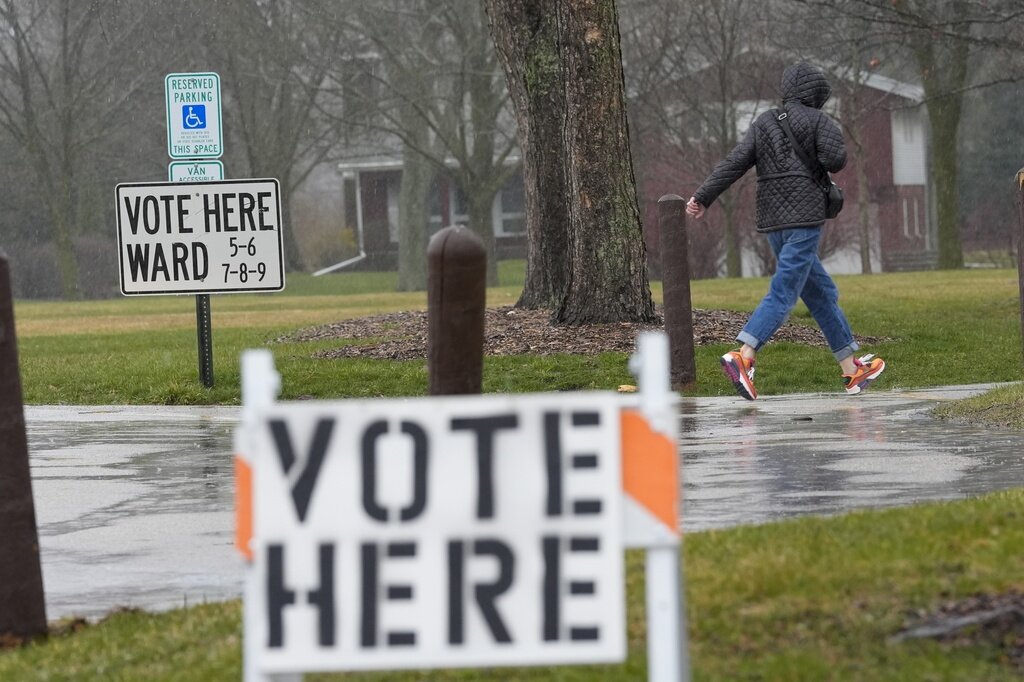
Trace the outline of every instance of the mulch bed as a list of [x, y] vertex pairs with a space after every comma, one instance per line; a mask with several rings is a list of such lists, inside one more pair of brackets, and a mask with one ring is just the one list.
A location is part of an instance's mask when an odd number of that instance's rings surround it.
[[[616, 323], [579, 326], [552, 325], [550, 311], [521, 309], [507, 306], [485, 310], [485, 354], [490, 356], [574, 354], [631, 353], [635, 348], [635, 338], [640, 331], [662, 329], [663, 324]], [[326, 359], [343, 358], [364, 358], [401, 360], [426, 358], [427, 318], [425, 311], [409, 311], [353, 319], [306, 329], [278, 338], [274, 342], [299, 342], [319, 340], [356, 340], [360, 343], [316, 352], [313, 357]], [[694, 338], [697, 345], [733, 343], [749, 315], [732, 311], [696, 309], [694, 313]], [[787, 322], [772, 340], [825, 347], [824, 337], [817, 328]], [[882, 339], [874, 337], [856, 337], [861, 346], [877, 343]]]

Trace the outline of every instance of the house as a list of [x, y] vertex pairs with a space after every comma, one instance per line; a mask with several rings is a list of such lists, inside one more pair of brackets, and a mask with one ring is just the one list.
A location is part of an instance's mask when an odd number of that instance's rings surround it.
[[[853, 73], [833, 67], [831, 79], [835, 88], [828, 112], [841, 120], [852, 121], [851, 110], [856, 109], [863, 152], [848, 140], [848, 165], [834, 177], [847, 196], [844, 211], [830, 226], [823, 244], [823, 259], [832, 273], [861, 273], [860, 235], [866, 235], [873, 272], [934, 268], [938, 260], [928, 170], [928, 131], [922, 88], [872, 72]], [[399, 199], [403, 164], [401, 152], [383, 143], [354, 151], [336, 167], [340, 180], [344, 223], [358, 233], [361, 255], [321, 269], [321, 274], [350, 266], [384, 269], [396, 268], [398, 249]], [[698, 164], [681, 165], [677, 148], [655, 131], [634, 144], [634, 160], [645, 239], [655, 272], [658, 261], [657, 199], [666, 193], [684, 194], [696, 188], [716, 159], [704, 154]], [[525, 201], [521, 174], [515, 173], [493, 199], [491, 218], [499, 258], [524, 258], [526, 253]], [[761, 62], [757, 73], [772, 73], [772, 78], [750, 78], [744, 86], [748, 94], [733, 104], [737, 140], [760, 113], [777, 106], [777, 80], [787, 62], [773, 54], [771, 68], [764, 68], [764, 55], [750, 53], [750, 59]], [[730, 218], [746, 230], [742, 248], [743, 273], [758, 275], [770, 270], [770, 258], [763, 241], [752, 237], [754, 199], [752, 171], [745, 182], [731, 188]], [[444, 226], [468, 223], [465, 197], [453, 174], [439, 172], [429, 195], [428, 237]], [[691, 232], [691, 259], [703, 259], [693, 270], [695, 277], [723, 274], [719, 208], [708, 213], [708, 224]], [[689, 142], [698, 144], [706, 132], [695, 125], [688, 129]], [[866, 191], [861, 191], [857, 177], [863, 178]]]
[[[937, 266], [937, 238], [928, 168], [929, 142], [923, 88], [872, 72], [858, 72], [827, 66], [834, 93], [825, 110], [843, 123], [848, 153], [847, 166], [833, 177], [846, 193], [843, 213], [830, 224], [823, 243], [823, 260], [831, 273], [862, 273], [860, 238], [864, 231], [874, 272], [927, 269]], [[679, 148], [658, 134], [643, 137], [637, 168], [646, 238], [650, 251], [658, 250], [657, 199], [666, 193], [690, 196], [719, 157], [700, 153], [696, 163], [681, 163]], [[747, 238], [743, 239], [742, 260], [744, 274], [760, 274], [769, 271], [762, 240], [753, 238], [754, 206], [754, 170], [732, 188], [729, 220], [742, 224]], [[777, 77], [788, 62], [773, 56], [768, 68], [761, 64], [757, 72], [774, 74], [771, 84], [766, 77], [749, 81], [744, 87], [747, 94], [733, 105], [736, 139], [741, 139], [757, 115], [778, 106]], [[724, 220], [721, 207], [708, 212], [709, 226], [691, 231], [691, 251], [715, 260], [711, 275], [723, 273], [722, 256], [711, 242]], [[697, 133], [687, 133], [690, 153], [701, 146], [699, 126], [690, 126]], [[859, 134], [860, 148], [850, 137]], [[858, 179], [862, 177], [866, 191], [862, 191]], [[763, 62], [764, 54], [755, 56]]]
[[[353, 263], [365, 260], [360, 267], [385, 270], [397, 268], [399, 224], [399, 200], [403, 163], [400, 152], [384, 152], [353, 156], [337, 164], [336, 168], [341, 180], [342, 210], [345, 224], [356, 230], [364, 258], [352, 259]], [[515, 172], [511, 176], [492, 201], [491, 221], [498, 258], [526, 258], [526, 233], [525, 200], [521, 173]], [[428, 197], [428, 221], [425, 227], [428, 238], [443, 227], [469, 224], [466, 197], [453, 175], [439, 171], [435, 176]], [[324, 273], [347, 267], [344, 262], [320, 270]], [[512, 167], [519, 163], [518, 158], [510, 157], [506, 163]]]

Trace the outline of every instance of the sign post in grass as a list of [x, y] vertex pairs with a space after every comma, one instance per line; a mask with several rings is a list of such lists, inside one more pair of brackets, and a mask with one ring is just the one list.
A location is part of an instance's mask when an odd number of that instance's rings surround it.
[[624, 661], [627, 655], [624, 548], [645, 549], [648, 681], [687, 682], [690, 678], [680, 553], [677, 395], [670, 390], [667, 339], [654, 332], [641, 335], [630, 367], [638, 377], [640, 394], [627, 398], [611, 392], [555, 392], [524, 395], [449, 395], [415, 399], [282, 403], [275, 400], [280, 383], [269, 350], [251, 350], [242, 354], [242, 422], [236, 434], [237, 547], [248, 561], [244, 606], [244, 681], [259, 682], [311, 672], [608, 663]]
[[126, 296], [196, 294], [198, 354], [201, 382], [208, 388], [213, 386], [211, 317], [209, 294], [283, 290], [285, 283], [280, 191], [277, 179], [249, 179], [225, 181], [169, 183], [121, 183], [116, 188], [118, 255], [121, 292]]
[[670, 194], [661, 197], [658, 202], [665, 327], [669, 339], [672, 388], [679, 391], [693, 390], [696, 380], [696, 372], [693, 322], [685, 210], [686, 200], [678, 195]]
[[[203, 161], [218, 158], [223, 154], [223, 139], [221, 113], [220, 79], [217, 73], [173, 73], [165, 76], [165, 92], [168, 139], [168, 152], [172, 159], [187, 159], [185, 173], [173, 161], [169, 168], [170, 181], [194, 182], [223, 180], [223, 165], [218, 161]], [[213, 388], [212, 317], [209, 294], [199, 293], [196, 297], [197, 339], [200, 382], [207, 388]]]
[[12, 294], [8, 262], [5, 256], [0, 252], [0, 642], [7, 638], [26, 639], [45, 634], [47, 629], [39, 547], [32, 491], [14, 322]]

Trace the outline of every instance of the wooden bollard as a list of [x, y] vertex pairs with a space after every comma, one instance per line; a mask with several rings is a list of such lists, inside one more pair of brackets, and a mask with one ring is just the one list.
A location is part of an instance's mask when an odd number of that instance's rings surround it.
[[669, 341], [670, 361], [670, 373], [672, 388], [677, 391], [693, 390], [696, 380], [693, 321], [690, 285], [690, 273], [685, 212], [686, 200], [677, 195], [665, 195], [659, 199], [659, 215], [660, 241], [665, 327]]
[[427, 348], [429, 383], [429, 394], [434, 395], [479, 394], [482, 390], [482, 378], [486, 269], [486, 251], [481, 239], [466, 227], [452, 226], [441, 230], [432, 237], [427, 247], [428, 267], [428, 339]]
[[33, 500], [14, 322], [13, 301], [9, 265], [5, 256], [0, 252], [0, 639], [27, 640], [47, 633], [47, 627], [38, 538]]

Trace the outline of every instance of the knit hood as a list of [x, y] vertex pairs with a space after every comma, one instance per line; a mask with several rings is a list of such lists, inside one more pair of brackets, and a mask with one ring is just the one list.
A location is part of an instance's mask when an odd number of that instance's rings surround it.
[[806, 62], [798, 62], [787, 67], [783, 74], [781, 84], [782, 102], [798, 101], [806, 106], [821, 109], [831, 95], [831, 89], [822, 70], [815, 66]]

